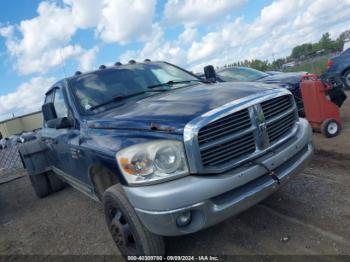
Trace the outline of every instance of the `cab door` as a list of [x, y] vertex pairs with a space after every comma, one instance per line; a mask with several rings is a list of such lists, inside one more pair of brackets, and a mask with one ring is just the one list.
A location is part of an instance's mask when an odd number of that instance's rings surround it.
[[[56, 168], [74, 182], [81, 185], [78, 186], [85, 190], [91, 191], [91, 185], [88, 174], [88, 166], [84, 160], [84, 155], [79, 148], [80, 130], [74, 126], [73, 127], [56, 129], [47, 127], [44, 133], [48, 146], [52, 148], [53, 156]], [[58, 118], [62, 118], [66, 117], [72, 119], [74, 119], [72, 112], [68, 106], [66, 95], [62, 87], [58, 86], [54, 90], [53, 102], [57, 117]]]

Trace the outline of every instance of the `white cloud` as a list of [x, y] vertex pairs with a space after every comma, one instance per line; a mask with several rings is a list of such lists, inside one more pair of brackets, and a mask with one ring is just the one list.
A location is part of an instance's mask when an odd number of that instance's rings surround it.
[[5, 38], [8, 52], [13, 60], [16, 71], [21, 74], [29, 74], [36, 73], [43, 74], [52, 68], [64, 65], [67, 60], [73, 59], [79, 63], [83, 69], [90, 68], [98, 49], [97, 47], [87, 50], [79, 45], [71, 43], [72, 38], [78, 30], [89, 28], [96, 31], [96, 36], [100, 37], [104, 42], [112, 42], [123, 44], [133, 40], [145, 40], [151, 37], [152, 27], [152, 22], [155, 10], [155, 0], [131, 0], [127, 1], [121, 0], [64, 0], [63, 6], [53, 2], [45, 1], [40, 3], [37, 10], [38, 16], [28, 20], [21, 21], [19, 25], [11, 25], [0, 27], [0, 36]]
[[17, 61], [17, 65], [19, 70], [21, 74], [29, 74], [36, 73], [43, 74], [47, 72], [51, 68], [58, 66], [64, 67], [66, 61], [72, 58], [79, 59], [84, 54], [85, 50], [78, 45], [68, 45], [62, 48], [50, 48], [42, 53], [42, 55], [38, 55], [37, 57], [33, 57], [24, 55]]
[[[262, 9], [259, 16], [249, 23], [242, 17], [221, 21], [217, 30], [209, 32], [198, 39], [196, 28], [185, 19], [183, 20], [184, 30], [178, 37], [178, 39], [170, 41], [164, 36], [163, 29], [158, 26], [159, 30], [158, 35], [148, 42], [139, 50], [130, 50], [122, 55], [123, 62], [133, 58], [141, 60], [148, 58], [155, 60], [166, 60], [192, 69], [201, 70], [202, 66], [211, 63], [215, 65], [221, 65], [247, 59], [266, 59], [270, 60], [290, 54], [292, 47], [307, 42], [313, 42], [318, 41], [322, 34], [328, 31], [335, 37], [349, 25], [350, 19], [346, 11], [350, 9], [350, 0], [343, 1], [337, 0], [332, 4], [337, 15], [329, 12], [331, 4], [324, 0], [299, 0], [295, 1], [283, 0], [277, 0]], [[181, 6], [192, 5], [195, 1], [184, 2], [180, 1], [171, 1], [167, 4], [178, 5], [178, 14], [181, 13]], [[206, 9], [209, 5], [202, 4], [202, 9]]]
[[180, 34], [179, 39], [181, 42], [185, 43], [189, 43], [193, 41], [197, 36], [198, 32], [196, 28], [190, 27], [185, 27], [185, 30]]
[[97, 26], [97, 33], [102, 40], [106, 42], [113, 42], [126, 43], [132, 40], [143, 40], [148, 39], [152, 29], [152, 21], [154, 16], [156, 0], [127, 0], [129, 1], [121, 0], [105, 0], [105, 4], [102, 10], [102, 17]]
[[211, 32], [202, 38], [200, 42], [194, 42], [188, 52], [188, 62], [191, 63], [191, 62], [199, 60], [210, 57], [212, 55], [218, 53], [224, 48], [226, 44], [222, 39], [222, 37], [221, 32]]
[[152, 32], [153, 37], [150, 41], [146, 42], [143, 48], [139, 50], [131, 50], [127, 51], [120, 56], [121, 61], [126, 62], [130, 60], [130, 59], [134, 59], [138, 61], [142, 61], [147, 58], [153, 60], [161, 60], [159, 61], [165, 60], [172, 63], [182, 66], [186, 66], [186, 51], [181, 47], [182, 42], [178, 40], [174, 41], [167, 41], [164, 36], [162, 28], [156, 23], [153, 27], [153, 34]]
[[102, 10], [104, 3], [104, 1], [98, 0], [63, 0], [65, 4], [66, 4], [71, 7], [71, 15], [73, 19], [75, 26], [85, 29], [86, 28], [95, 27], [99, 22], [102, 16]]
[[247, 0], [168, 0], [165, 6], [164, 15], [166, 21], [170, 24], [174, 24], [178, 23], [183, 24], [189, 24], [194, 25], [203, 23], [211, 21], [216, 18], [219, 18], [242, 6]]
[[[168, 40], [161, 22], [154, 21], [155, 15], [156, 0], [63, 0], [63, 4], [52, 1], [45, 1], [39, 4], [36, 17], [21, 22], [17, 25], [0, 25], [0, 36], [6, 39], [6, 46], [16, 69], [20, 74], [46, 74], [50, 69], [59, 67], [72, 60], [79, 64], [79, 70], [86, 71], [92, 69], [101, 46], [100, 42], [94, 47], [87, 48], [71, 40], [79, 30], [91, 30], [95, 32], [96, 39], [109, 43], [124, 44], [135, 41], [145, 41], [144, 46], [137, 50], [130, 50], [121, 55], [122, 63], [134, 58], [140, 62], [146, 58], [154, 60], [166, 60], [182, 66], [200, 71], [205, 64], [220, 65], [246, 59], [272, 59], [273, 54], [276, 58], [290, 54], [292, 47], [307, 42], [318, 41], [322, 34], [328, 31], [335, 37], [345, 29], [349, 29], [350, 19], [348, 10], [350, 10], [350, 0], [276, 0], [262, 9], [258, 17], [251, 21], [244, 18], [235, 16], [235, 11], [247, 0], [169, 0], [165, 5], [163, 20], [174, 25], [182, 24], [184, 29], [175, 40]], [[42, 94], [53, 80], [52, 78], [36, 77], [22, 85], [14, 92], [5, 96], [0, 96], [0, 117], [9, 116], [11, 112], [17, 114], [39, 109], [42, 98]], [[204, 36], [198, 33], [209, 30]]]
[[74, 26], [80, 29], [95, 28], [97, 36], [105, 42], [109, 43], [114, 42], [123, 44], [133, 40], [147, 40], [152, 29], [152, 24], [155, 11], [156, 0], [130, 0], [126, 1], [122, 0], [64, 0], [64, 3], [71, 9], [71, 16], [74, 22]]
[[98, 53], [99, 49], [98, 47], [93, 47], [95, 48], [92, 48], [83, 54], [80, 59], [80, 70], [84, 71], [88, 71], [93, 69], [93, 68], [97, 53]]
[[9, 45], [8, 47], [11, 53], [18, 55], [23, 54], [34, 56], [36, 56], [48, 47], [54, 47], [66, 44], [69, 41], [76, 31], [76, 27], [74, 26], [70, 11], [68, 8], [61, 8], [51, 2], [41, 2], [37, 10], [39, 15], [37, 17], [30, 20], [23, 20], [20, 24], [18, 28], [23, 38], [18, 41], [14, 38], [14, 46]]
[[14, 36], [13, 35], [14, 29], [15, 28], [11, 25], [8, 26], [0, 27], [0, 36], [4, 37], [6, 38]]
[[41, 106], [43, 102], [45, 92], [47, 91], [50, 86], [54, 83], [55, 79], [51, 78], [36, 77], [20, 85], [14, 92], [0, 97], [0, 120], [12, 117], [12, 113], [17, 116], [22, 114], [40, 110]]
[[82, 50], [80, 46], [67, 45], [71, 38], [76, 33], [76, 28], [74, 24], [68, 8], [62, 8], [52, 2], [41, 2], [37, 10], [39, 15], [33, 19], [21, 21], [19, 25], [15, 27], [11, 25], [11, 30], [6, 28], [2, 28], [2, 34], [6, 39], [6, 46], [9, 53], [14, 60], [16, 70], [21, 74], [28, 74], [37, 72], [44, 73], [51, 67], [59, 65], [64, 60], [81, 54]]
[[187, 59], [191, 67], [198, 67], [197, 65], [206, 62], [216, 62], [220, 64], [229, 63], [240, 60], [257, 58], [260, 59], [272, 59], [273, 54], [276, 58], [283, 56], [289, 55], [293, 47], [302, 43], [318, 41], [322, 34], [328, 31], [335, 37], [349, 25], [350, 19], [348, 12], [350, 9], [350, 0], [335, 0], [331, 2], [324, 0], [299, 0], [295, 1], [283, 0], [278, 0], [263, 8], [260, 14], [253, 22], [249, 23], [245, 22], [243, 18], [238, 18], [232, 22], [226, 22], [221, 25], [220, 30], [209, 32], [198, 41], [194, 42], [188, 50]]

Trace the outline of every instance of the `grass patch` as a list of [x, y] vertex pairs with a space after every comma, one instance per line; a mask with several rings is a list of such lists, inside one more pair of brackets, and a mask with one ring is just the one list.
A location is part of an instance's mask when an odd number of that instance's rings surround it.
[[325, 71], [327, 68], [327, 62], [329, 58], [333, 56], [332, 54], [327, 54], [329, 55], [325, 55], [312, 60], [313, 61], [308, 61], [302, 62], [298, 65], [294, 67], [290, 68], [289, 68], [285, 71], [290, 72], [295, 72], [304, 71], [306, 72], [315, 74], [320, 75], [325, 72]]

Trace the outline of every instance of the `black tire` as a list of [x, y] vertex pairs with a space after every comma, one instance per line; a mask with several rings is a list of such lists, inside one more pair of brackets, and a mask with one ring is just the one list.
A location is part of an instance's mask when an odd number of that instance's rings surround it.
[[112, 237], [123, 256], [138, 255], [147, 256], [145, 255], [163, 256], [165, 253], [165, 243], [163, 237], [154, 234], [150, 232], [143, 226], [133, 208], [125, 195], [124, 191], [120, 185], [115, 185], [106, 190], [103, 196], [103, 200], [106, 222], [109, 230], [112, 235]]
[[334, 119], [327, 119], [322, 123], [321, 127], [321, 131], [324, 136], [328, 138], [336, 137], [340, 132], [341, 128], [340, 124]]
[[29, 176], [34, 190], [36, 195], [40, 198], [41, 198], [45, 197], [51, 193], [50, 187], [47, 176], [46, 174], [38, 174], [40, 175], [35, 175]]
[[52, 193], [57, 192], [65, 188], [65, 184], [56, 174], [52, 172], [48, 172], [47, 175], [48, 180], [50, 187]]
[[350, 90], [350, 69], [348, 69], [348, 71], [347, 69], [343, 75], [343, 80], [344, 86], [346, 90]]

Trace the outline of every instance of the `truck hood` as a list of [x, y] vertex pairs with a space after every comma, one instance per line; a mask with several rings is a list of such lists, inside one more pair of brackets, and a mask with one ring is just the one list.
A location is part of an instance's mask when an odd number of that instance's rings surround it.
[[306, 74], [306, 72], [293, 72], [289, 73], [284, 73], [273, 75], [267, 76], [256, 81], [266, 83], [283, 84], [290, 84], [295, 85], [300, 83], [302, 76]]
[[241, 82], [238, 83], [199, 84], [153, 95], [137, 101], [130, 101], [125, 104], [94, 116], [94, 119], [87, 120], [87, 125], [89, 128], [110, 129], [156, 130], [177, 133], [181, 133], [185, 125], [194, 118], [223, 105], [235, 100], [240, 99], [255, 94], [261, 93], [277, 87], [273, 85], [266, 85], [262, 83]]

